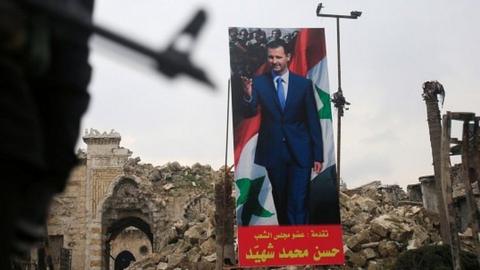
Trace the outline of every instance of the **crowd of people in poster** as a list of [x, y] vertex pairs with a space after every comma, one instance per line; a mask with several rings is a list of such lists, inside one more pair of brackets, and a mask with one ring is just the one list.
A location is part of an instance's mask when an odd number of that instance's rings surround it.
[[282, 32], [282, 30], [277, 28], [273, 29], [268, 33], [264, 30], [257, 28], [250, 29], [244, 28], [237, 28], [233, 27], [228, 30], [229, 32], [230, 60], [232, 75], [235, 76], [242, 76], [253, 77], [254, 72], [265, 62], [266, 56], [266, 45], [270, 42], [282, 39], [288, 46], [292, 46], [295, 42], [298, 32], [296, 29], [291, 32]]

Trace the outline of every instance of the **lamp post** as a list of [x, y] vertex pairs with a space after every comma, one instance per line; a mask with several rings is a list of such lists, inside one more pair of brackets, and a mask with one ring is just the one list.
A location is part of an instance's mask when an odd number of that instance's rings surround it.
[[336, 19], [337, 45], [337, 53], [338, 87], [338, 91], [333, 94], [332, 102], [337, 109], [338, 113], [337, 114], [337, 190], [339, 187], [341, 176], [340, 172], [341, 142], [341, 117], [343, 117], [345, 108], [345, 105], [350, 105], [350, 103], [346, 101], [345, 97], [343, 95], [341, 84], [341, 80], [340, 41], [340, 19], [356, 19], [361, 16], [362, 12], [358, 11], [351, 11], [349, 15], [325, 14], [321, 14], [321, 9], [324, 7], [322, 3], [319, 3], [316, 10], [316, 15], [319, 17], [328, 17]]

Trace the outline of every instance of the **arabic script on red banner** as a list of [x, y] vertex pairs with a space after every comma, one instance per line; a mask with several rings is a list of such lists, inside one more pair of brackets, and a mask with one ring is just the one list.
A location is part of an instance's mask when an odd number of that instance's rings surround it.
[[344, 259], [342, 237], [342, 229], [341, 225], [316, 225], [312, 226], [243, 226], [238, 228], [238, 236], [241, 240], [239, 246], [239, 261], [241, 266], [270, 266], [293, 265], [335, 265], [344, 264]]

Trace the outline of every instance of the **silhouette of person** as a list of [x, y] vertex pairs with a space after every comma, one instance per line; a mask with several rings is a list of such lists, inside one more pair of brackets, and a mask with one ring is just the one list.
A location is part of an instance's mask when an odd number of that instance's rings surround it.
[[[0, 244], [0, 269], [11, 269], [11, 259], [13, 255], [21, 256], [29, 253], [32, 246], [43, 241], [46, 233], [46, 222], [49, 205], [54, 195], [63, 191], [71, 170], [77, 161], [74, 149], [78, 137], [80, 120], [87, 108], [89, 100], [87, 88], [91, 75], [91, 68], [88, 62], [89, 49], [87, 44], [91, 32], [69, 27], [22, 5], [22, 1], [5, 0], [0, 2], [0, 125], [3, 129], [0, 133], [0, 169], [3, 178], [0, 199], [2, 218], [0, 230], [4, 236]], [[93, 7], [93, 0], [76, 0], [77, 11], [91, 18]], [[58, 0], [58, 4], [65, 3]]]

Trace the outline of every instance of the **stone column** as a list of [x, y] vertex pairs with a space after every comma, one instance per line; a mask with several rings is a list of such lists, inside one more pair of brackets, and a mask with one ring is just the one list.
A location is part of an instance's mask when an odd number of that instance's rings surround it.
[[114, 178], [122, 174], [124, 165], [132, 153], [127, 149], [120, 147], [121, 135], [113, 130], [109, 133], [105, 132], [101, 133], [91, 128], [90, 131], [86, 130], [82, 140], [87, 144], [87, 161], [86, 184], [86, 222], [87, 226], [85, 256], [86, 254], [85, 270], [101, 270], [104, 264], [103, 259], [105, 255], [103, 251], [102, 244], [105, 238], [104, 231], [102, 227], [102, 207], [101, 203], [106, 199], [107, 192]]

